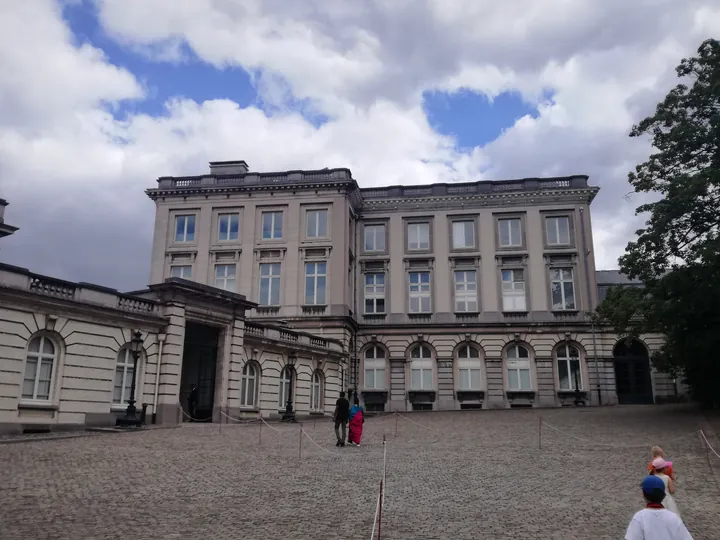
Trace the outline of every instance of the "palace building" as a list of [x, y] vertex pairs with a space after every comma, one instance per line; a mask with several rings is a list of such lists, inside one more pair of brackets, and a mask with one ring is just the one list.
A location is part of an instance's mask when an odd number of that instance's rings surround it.
[[[643, 340], [622, 341], [607, 328], [595, 328], [587, 315], [599, 302], [589, 206], [599, 190], [581, 176], [370, 188], [360, 188], [348, 169], [252, 173], [244, 161], [212, 162], [208, 173], [189, 177], [162, 177], [147, 193], [156, 205], [150, 284], [146, 290], [125, 293], [95, 285], [65, 282], [0, 264], [0, 360], [1, 366], [0, 429], [25, 429], [29, 426], [111, 425], [125, 413], [134, 378], [138, 409], [145, 404], [146, 422], [175, 423], [187, 418], [187, 401], [194, 386], [194, 417], [221, 421], [261, 414], [267, 418], [287, 414], [288, 402], [298, 415], [329, 414], [341, 388], [358, 395], [369, 411], [394, 411], [648, 403], [678, 398], [679, 388], [667, 375], [653, 371], [648, 357], [662, 341], [661, 336], [643, 336]], [[0, 213], [0, 230], [10, 235], [17, 229], [5, 225]], [[142, 346], [132, 337], [141, 332]], [[135, 374], [133, 351], [139, 358]]]

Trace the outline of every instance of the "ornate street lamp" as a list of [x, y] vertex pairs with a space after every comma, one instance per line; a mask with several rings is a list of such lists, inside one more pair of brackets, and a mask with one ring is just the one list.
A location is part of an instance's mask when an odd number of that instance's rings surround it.
[[295, 415], [292, 404], [293, 380], [294, 368], [297, 358], [296, 353], [292, 353], [288, 356], [288, 360], [286, 368], [289, 379], [288, 397], [285, 412], [281, 421], [296, 422]]
[[133, 359], [133, 370], [130, 393], [126, 410], [126, 416], [124, 424], [130, 426], [136, 426], [140, 423], [136, 416], [135, 397], [136, 378], [137, 376], [138, 362], [143, 346], [143, 342], [142, 335], [140, 331], [133, 332], [133, 337], [130, 343], [129, 349]]

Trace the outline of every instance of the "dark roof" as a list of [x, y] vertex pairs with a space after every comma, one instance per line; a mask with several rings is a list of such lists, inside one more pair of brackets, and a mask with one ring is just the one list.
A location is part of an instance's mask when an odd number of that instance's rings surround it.
[[642, 281], [635, 279], [631, 279], [624, 274], [623, 274], [618, 270], [598, 270], [596, 273], [596, 283], [599, 285], [621, 285], [642, 284]]

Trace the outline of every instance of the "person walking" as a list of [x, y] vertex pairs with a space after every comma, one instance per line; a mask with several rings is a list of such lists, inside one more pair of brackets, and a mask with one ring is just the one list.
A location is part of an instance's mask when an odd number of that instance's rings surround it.
[[195, 421], [196, 412], [198, 399], [198, 388], [193, 384], [191, 390], [187, 399], [190, 419], [190, 421]]
[[657, 457], [652, 461], [653, 471], [651, 474], [661, 479], [664, 483], [666, 496], [663, 501], [664, 508], [673, 512], [679, 517], [681, 517], [677, 504], [674, 499], [675, 488], [673, 480], [667, 472], [668, 464], [662, 457]]
[[354, 397], [354, 403], [350, 411], [348, 440], [351, 445], [360, 446], [362, 435], [364, 420], [364, 409], [360, 406], [358, 398]]
[[335, 432], [337, 440], [336, 446], [341, 447], [345, 447], [346, 431], [347, 425], [349, 418], [350, 405], [348, 400], [345, 397], [345, 392], [341, 391], [334, 410], [333, 417], [335, 425]]
[[647, 476], [641, 483], [642, 494], [647, 504], [646, 508], [635, 513], [626, 531], [625, 540], [694, 540], [680, 518], [672, 512], [666, 509], [662, 504], [666, 495], [665, 482], [657, 476]]

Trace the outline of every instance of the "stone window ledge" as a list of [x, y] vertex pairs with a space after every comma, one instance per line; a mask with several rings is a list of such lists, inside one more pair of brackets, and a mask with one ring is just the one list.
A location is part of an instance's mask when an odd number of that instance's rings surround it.
[[325, 305], [302, 305], [301, 308], [303, 314], [318, 315], [324, 314], [326, 310], [327, 306]]
[[39, 402], [20, 402], [18, 405], [18, 409], [38, 410], [45, 411], [55, 411], [59, 410], [59, 406], [49, 402], [45, 403]]

